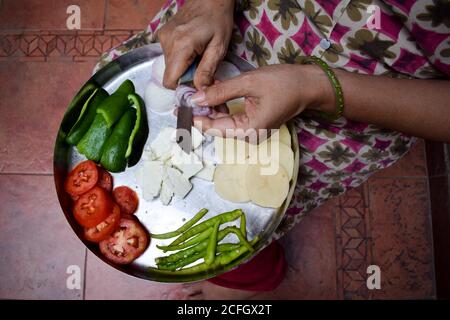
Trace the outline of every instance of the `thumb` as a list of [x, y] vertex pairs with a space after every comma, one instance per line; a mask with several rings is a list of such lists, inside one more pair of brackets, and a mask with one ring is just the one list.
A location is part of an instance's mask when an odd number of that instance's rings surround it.
[[244, 84], [242, 80], [243, 75], [221, 82], [215, 84], [207, 88], [203, 91], [198, 92], [192, 96], [192, 101], [201, 106], [216, 106], [225, 103], [230, 100], [241, 97], [245, 96], [248, 92], [248, 88]]
[[216, 44], [210, 43], [205, 50], [196, 71], [194, 78], [194, 83], [195, 87], [199, 90], [204, 87], [210, 86], [214, 81], [214, 75], [221, 59], [223, 58], [225, 50], [221, 44]]

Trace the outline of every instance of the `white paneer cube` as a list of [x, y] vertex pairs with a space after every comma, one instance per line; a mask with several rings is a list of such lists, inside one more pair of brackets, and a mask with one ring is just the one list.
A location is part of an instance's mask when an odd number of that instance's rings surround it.
[[164, 161], [170, 158], [172, 154], [172, 148], [176, 143], [175, 139], [176, 129], [172, 127], [163, 128], [156, 138], [151, 144], [151, 148], [155, 155], [157, 159]]
[[193, 152], [191, 152], [188, 156], [178, 145], [173, 148], [173, 154], [171, 159], [171, 163], [182, 172], [184, 176], [188, 179], [196, 174], [203, 168], [203, 164], [198, 155]]
[[141, 176], [142, 181], [141, 185], [143, 190], [143, 197], [147, 200], [151, 200], [159, 195], [163, 179], [163, 161], [145, 161], [141, 170], [142, 171]]
[[168, 178], [163, 178], [163, 180], [160, 195], [160, 199], [163, 205], [169, 205], [174, 194], [173, 186], [172, 185]]
[[174, 168], [168, 167], [166, 170], [167, 176], [170, 183], [173, 187], [174, 194], [178, 196], [178, 197], [183, 198], [187, 195], [192, 188], [192, 185], [189, 181], [185, 176], [183, 176], [181, 172]]

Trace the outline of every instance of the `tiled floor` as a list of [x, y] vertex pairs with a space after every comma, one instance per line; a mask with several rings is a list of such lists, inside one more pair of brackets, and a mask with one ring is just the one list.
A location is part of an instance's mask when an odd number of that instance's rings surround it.
[[[142, 28], [164, 1], [127, 1], [123, 0], [95, 1], [77, 1], [81, 9], [83, 32], [65, 31], [66, 8], [72, 1], [4, 0], [0, 2], [0, 96], [0, 176], [0, 298], [101, 299], [162, 299], [170, 297], [170, 293], [178, 285], [166, 285], [139, 280], [123, 274], [104, 264], [86, 250], [65, 221], [56, 199], [52, 175], [52, 149], [59, 122], [70, 99], [84, 81], [88, 79], [97, 56]], [[332, 200], [306, 217], [283, 241], [287, 249], [289, 269], [287, 278], [276, 291], [259, 295], [255, 298], [324, 299], [434, 298], [435, 292], [424, 141], [419, 141], [410, 153], [396, 165], [377, 174], [362, 186]], [[382, 273], [381, 290], [368, 290], [366, 284], [366, 268], [372, 264], [380, 265]], [[68, 266], [79, 266], [83, 280], [79, 289], [67, 289]]]

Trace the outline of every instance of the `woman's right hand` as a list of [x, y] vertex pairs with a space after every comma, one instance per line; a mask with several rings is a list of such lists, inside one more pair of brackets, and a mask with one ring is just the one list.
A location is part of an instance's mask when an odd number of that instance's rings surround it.
[[185, 3], [173, 17], [157, 32], [157, 36], [161, 44], [164, 54], [166, 66], [163, 81], [165, 87], [173, 89], [177, 86], [178, 79], [182, 76], [187, 69], [194, 61], [197, 56], [203, 55], [197, 69], [194, 79], [194, 86], [199, 90], [212, 84], [214, 80], [214, 74], [217, 68], [218, 64], [225, 56], [227, 51], [232, 32], [233, 22], [234, 0], [190, 0]]

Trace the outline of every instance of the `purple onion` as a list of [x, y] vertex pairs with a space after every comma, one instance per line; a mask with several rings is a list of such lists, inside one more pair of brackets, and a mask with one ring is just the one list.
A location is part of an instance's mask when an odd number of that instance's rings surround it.
[[207, 106], [199, 106], [194, 102], [192, 101], [192, 97], [197, 91], [193, 88], [185, 85], [181, 85], [176, 88], [175, 93], [175, 101], [177, 106], [184, 105], [193, 108], [193, 116], [209, 116], [212, 112], [211, 108]]

